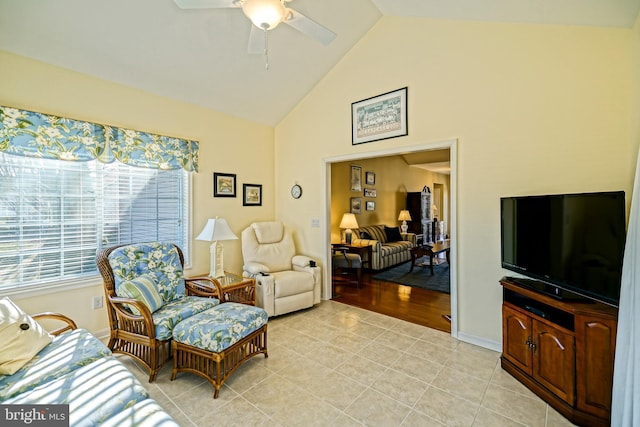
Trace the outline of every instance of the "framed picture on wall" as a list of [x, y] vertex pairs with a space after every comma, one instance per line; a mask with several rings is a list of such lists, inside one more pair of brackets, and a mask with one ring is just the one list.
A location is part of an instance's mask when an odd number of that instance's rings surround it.
[[377, 193], [375, 189], [371, 189], [365, 188], [364, 191], [364, 196], [367, 197], [377, 197]]
[[374, 211], [375, 209], [375, 202], [373, 201], [367, 201], [366, 204], [366, 210], [369, 211]]
[[214, 171], [214, 197], [236, 197], [236, 174], [218, 173]]
[[362, 191], [362, 168], [359, 166], [352, 165], [351, 168], [351, 175], [350, 179], [351, 187], [351, 191]]
[[352, 145], [408, 135], [407, 118], [407, 86], [400, 89], [352, 103]]
[[350, 199], [351, 211], [351, 213], [358, 214], [362, 213], [362, 198], [358, 197], [355, 197]]
[[374, 172], [368, 171], [366, 173], [366, 177], [365, 181], [366, 185], [375, 185], [376, 177]]
[[262, 185], [256, 184], [243, 184], [243, 206], [262, 206]]

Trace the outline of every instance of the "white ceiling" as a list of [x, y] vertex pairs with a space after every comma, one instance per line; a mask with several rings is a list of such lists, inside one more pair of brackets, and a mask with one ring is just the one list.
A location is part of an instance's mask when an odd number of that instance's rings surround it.
[[336, 41], [325, 47], [284, 24], [269, 33], [270, 70], [265, 70], [263, 55], [248, 55], [247, 48], [250, 22], [239, 9], [181, 10], [170, 0], [0, 0], [0, 49], [89, 75], [269, 125], [276, 125], [383, 15], [414, 16], [446, 19], [632, 27], [640, 9], [640, 0], [294, 0], [288, 5], [337, 33]]

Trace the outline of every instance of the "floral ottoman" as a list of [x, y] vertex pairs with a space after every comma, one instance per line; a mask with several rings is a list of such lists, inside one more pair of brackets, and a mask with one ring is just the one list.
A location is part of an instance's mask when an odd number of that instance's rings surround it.
[[171, 380], [175, 379], [178, 372], [190, 372], [198, 375], [208, 380], [215, 388], [214, 399], [218, 397], [219, 391], [226, 379], [245, 361], [254, 356], [261, 353], [268, 357], [267, 348], [267, 327], [268, 317], [265, 309], [238, 303], [231, 302], [221, 304], [186, 319], [177, 324], [174, 329], [172, 347], [174, 363]]

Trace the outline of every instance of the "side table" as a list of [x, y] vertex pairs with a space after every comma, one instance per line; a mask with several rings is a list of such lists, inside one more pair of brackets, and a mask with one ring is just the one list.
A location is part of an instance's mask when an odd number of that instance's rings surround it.
[[371, 268], [372, 246], [370, 245], [357, 245], [342, 243], [332, 243], [332, 250], [338, 250], [345, 251], [349, 253], [354, 253], [360, 255], [362, 264], [363, 268], [364, 267]]
[[231, 273], [225, 271], [225, 277], [211, 278], [207, 276], [202, 276], [189, 278], [192, 283], [194, 283], [205, 292], [210, 292], [213, 287], [217, 287], [221, 296], [221, 302], [236, 302], [249, 305], [255, 305], [255, 280], [251, 278], [247, 278]]

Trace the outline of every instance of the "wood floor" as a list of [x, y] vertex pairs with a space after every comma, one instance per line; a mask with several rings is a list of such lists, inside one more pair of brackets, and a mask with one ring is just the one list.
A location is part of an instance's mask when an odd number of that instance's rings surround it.
[[395, 283], [378, 280], [371, 278], [376, 272], [363, 271], [359, 290], [353, 276], [345, 275], [333, 275], [333, 300], [390, 316], [446, 332], [451, 332], [450, 322], [444, 317], [450, 313], [450, 295], [445, 293], [401, 285]]

